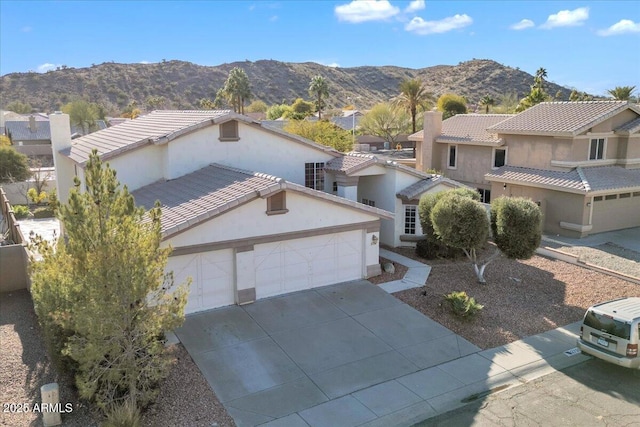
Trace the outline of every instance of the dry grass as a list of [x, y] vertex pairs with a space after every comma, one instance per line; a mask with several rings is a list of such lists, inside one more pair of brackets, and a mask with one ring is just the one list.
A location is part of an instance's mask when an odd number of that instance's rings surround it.
[[[566, 263], [537, 256], [525, 261], [516, 261], [500, 258], [489, 265], [485, 273], [487, 285], [478, 284], [471, 265], [465, 258], [454, 261], [440, 260], [424, 260], [416, 257], [413, 249], [398, 249], [399, 253], [433, 266], [425, 287], [398, 292], [395, 296], [483, 349], [495, 347], [580, 320], [588, 307], [594, 303], [627, 296], [640, 296], [640, 285], [629, 282]], [[485, 307], [476, 318], [470, 321], [460, 319], [452, 314], [443, 303], [443, 295], [454, 291], [465, 291]]]

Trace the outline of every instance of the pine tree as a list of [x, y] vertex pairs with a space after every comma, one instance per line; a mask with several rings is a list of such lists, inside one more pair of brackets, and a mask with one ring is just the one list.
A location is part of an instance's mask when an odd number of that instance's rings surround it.
[[36, 311], [53, 354], [74, 371], [80, 397], [94, 400], [100, 408], [106, 411], [125, 402], [142, 407], [154, 400], [159, 381], [167, 375], [170, 361], [164, 347], [164, 333], [178, 327], [183, 322], [188, 288], [188, 283], [174, 287], [172, 274], [164, 274], [170, 248], [161, 248], [160, 209], [158, 204], [148, 212], [135, 206], [133, 197], [125, 187], [120, 187], [115, 171], [102, 164], [94, 149], [85, 168], [85, 190], [80, 192], [80, 181], [76, 178], [76, 188], [71, 191], [68, 204], [56, 208], [65, 235], [54, 247], [37, 238], [34, 249], [40, 253], [43, 260], [31, 263], [32, 294]]

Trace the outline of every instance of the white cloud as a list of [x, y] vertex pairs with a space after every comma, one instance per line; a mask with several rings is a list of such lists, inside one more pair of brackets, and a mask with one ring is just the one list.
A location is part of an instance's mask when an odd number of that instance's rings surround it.
[[452, 17], [448, 17], [438, 21], [426, 21], [420, 17], [414, 17], [410, 22], [405, 25], [405, 30], [411, 32], [421, 35], [425, 35], [439, 33], [443, 33], [468, 26], [473, 22], [472, 18], [465, 14], [457, 14]]
[[400, 12], [399, 8], [392, 6], [388, 0], [355, 0], [347, 4], [336, 6], [334, 10], [336, 15], [340, 21], [345, 21], [353, 23], [359, 23], [369, 21], [386, 20], [396, 15]]
[[640, 32], [640, 23], [636, 23], [631, 20], [623, 19], [604, 30], [600, 30], [596, 33], [601, 36], [609, 36], [623, 34], [632, 33], [636, 33]]
[[270, 22], [274, 22], [277, 21], [279, 17], [276, 15], [274, 15], [270, 17], [269, 20]]
[[145, 60], [143, 60], [138, 63], [142, 64], [149, 64], [152, 62]]
[[62, 65], [49, 63], [45, 63], [43, 64], [42, 64], [37, 67], [37, 71], [43, 73], [48, 71], [53, 70], [61, 66]]
[[425, 9], [425, 0], [413, 0], [405, 10], [406, 13], [410, 13]]
[[549, 29], [557, 27], [578, 26], [583, 24], [589, 17], [589, 7], [582, 7], [571, 11], [569, 10], [563, 10], [549, 16], [547, 20], [541, 27], [542, 28]]
[[312, 62], [329, 67], [336, 68], [340, 67], [340, 65], [336, 62], [328, 62], [316, 60], [312, 60], [309, 62]]
[[533, 21], [528, 19], [523, 19], [517, 23], [511, 25], [509, 28], [513, 30], [522, 30], [533, 27], [535, 25]]

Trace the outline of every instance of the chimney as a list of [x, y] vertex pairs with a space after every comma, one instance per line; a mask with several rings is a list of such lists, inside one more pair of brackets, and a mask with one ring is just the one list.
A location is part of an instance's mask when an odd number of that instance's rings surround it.
[[71, 148], [71, 136], [69, 115], [59, 112], [49, 115], [50, 123], [51, 139], [56, 179], [57, 196], [59, 201], [63, 204], [67, 203], [70, 189], [73, 188], [75, 173], [75, 163], [68, 157], [59, 152]]
[[442, 170], [441, 157], [441, 148], [435, 139], [440, 136], [442, 132], [442, 112], [434, 111], [426, 111], [424, 115], [423, 137], [422, 141], [418, 141], [416, 147], [416, 169], [423, 171], [430, 169]]
[[29, 128], [31, 133], [35, 133], [37, 131], [37, 127], [36, 120], [34, 116], [35, 115], [30, 115], [29, 120]]

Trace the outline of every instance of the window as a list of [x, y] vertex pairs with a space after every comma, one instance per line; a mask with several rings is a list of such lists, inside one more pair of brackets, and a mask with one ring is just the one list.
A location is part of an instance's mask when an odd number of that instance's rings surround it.
[[490, 190], [478, 188], [477, 190], [480, 194], [480, 202], [483, 203], [490, 203], [491, 197], [491, 192]]
[[633, 197], [640, 197], [640, 192], [634, 192], [632, 193]]
[[362, 200], [363, 205], [364, 204], [373, 207], [375, 207], [375, 201], [364, 198]]
[[227, 122], [220, 124], [219, 128], [220, 130], [220, 136], [219, 141], [235, 141], [239, 140], [238, 129], [238, 121], [232, 120]]
[[405, 208], [404, 232], [404, 234], [416, 235], [416, 224], [417, 210], [417, 206], [413, 205], [406, 205]]
[[617, 195], [615, 194], [613, 195], [607, 195], [605, 196], [605, 200], [613, 200], [617, 199]]
[[324, 162], [319, 162], [315, 163], [305, 163], [305, 185], [306, 187], [318, 190], [324, 190]]
[[604, 158], [604, 152], [605, 138], [595, 138], [590, 140], [590, 145], [589, 160], [600, 160]]
[[500, 149], [496, 148], [493, 152], [493, 168], [498, 168], [506, 165], [506, 149]]
[[334, 181], [333, 184], [333, 191], [334, 193], [338, 191], [338, 185], [336, 181]]
[[449, 146], [448, 157], [448, 168], [453, 169], [457, 168], [457, 146], [455, 145], [451, 145]]
[[619, 196], [620, 199], [625, 198], [630, 198], [631, 194], [632, 193], [621, 193]]
[[281, 191], [271, 196], [267, 197], [267, 215], [274, 215], [287, 213], [288, 211], [286, 208], [286, 191]]
[[598, 202], [603, 200], [603, 197], [601, 196], [597, 196], [595, 197], [594, 198], [594, 202]]

